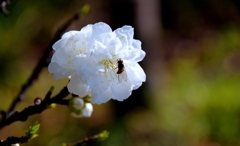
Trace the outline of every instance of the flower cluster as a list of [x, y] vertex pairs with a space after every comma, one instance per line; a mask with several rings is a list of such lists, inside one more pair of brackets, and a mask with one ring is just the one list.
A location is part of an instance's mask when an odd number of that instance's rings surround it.
[[72, 112], [71, 115], [76, 118], [86, 117], [90, 117], [92, 113], [93, 109], [93, 107], [91, 103], [88, 103], [84, 102], [84, 100], [80, 98], [74, 97], [70, 100], [69, 105], [69, 107]]
[[134, 31], [131, 26], [124, 26], [113, 31], [108, 25], [102, 22], [85, 26], [79, 31], [70, 31], [64, 34], [60, 40], [53, 45], [54, 53], [48, 68], [50, 73], [53, 73], [55, 79], [59, 79], [69, 77], [70, 81], [68, 87], [69, 92], [83, 97], [90, 93], [92, 97], [92, 103], [100, 104], [106, 102], [111, 99], [122, 101], [130, 96], [132, 91], [140, 87], [146, 79], [146, 76], [143, 70], [138, 63], [140, 61], [145, 57], [145, 53], [141, 48], [141, 43], [139, 40], [133, 39]]

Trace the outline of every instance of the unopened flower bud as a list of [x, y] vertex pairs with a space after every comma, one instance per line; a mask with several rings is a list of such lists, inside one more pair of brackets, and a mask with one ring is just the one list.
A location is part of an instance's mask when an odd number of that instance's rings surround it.
[[70, 101], [69, 105], [72, 110], [79, 110], [83, 108], [84, 104], [84, 103], [83, 99], [79, 98], [72, 98]]
[[93, 109], [93, 107], [91, 103], [86, 103], [84, 109], [83, 107], [82, 115], [85, 117], [90, 117], [92, 113]]
[[84, 107], [82, 109], [71, 113], [72, 116], [76, 118], [86, 117], [90, 117], [92, 113], [93, 109], [93, 107], [91, 103], [85, 103]]

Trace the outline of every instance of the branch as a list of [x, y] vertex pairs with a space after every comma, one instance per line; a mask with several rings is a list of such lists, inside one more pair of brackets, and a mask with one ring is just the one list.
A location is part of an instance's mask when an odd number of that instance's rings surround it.
[[28, 130], [25, 134], [25, 136], [20, 137], [10, 136], [5, 140], [1, 140], [0, 142], [0, 146], [8, 146], [16, 144], [17, 145], [24, 143], [26, 143], [30, 140], [38, 136], [38, 134], [37, 134], [39, 130], [40, 126], [41, 125], [37, 122], [36, 122], [31, 126], [30, 126]]
[[33, 71], [31, 75], [28, 79], [27, 81], [22, 87], [20, 91], [16, 97], [15, 98], [7, 112], [6, 117], [9, 117], [13, 112], [20, 101], [22, 101], [25, 95], [25, 94], [35, 81], [37, 80], [40, 73], [42, 69], [48, 65], [50, 61], [50, 57], [52, 56], [52, 52], [53, 52], [52, 46], [56, 41], [60, 39], [61, 35], [65, 32], [67, 28], [73, 21], [78, 19], [79, 15], [77, 14], [75, 14], [60, 27], [55, 34], [51, 42], [46, 49], [46, 50]]
[[[67, 101], [68, 100], [61, 100], [64, 98], [68, 95], [69, 95], [69, 91], [68, 91], [67, 87], [64, 87], [57, 95], [52, 98], [50, 98], [51, 94], [51, 90], [48, 92], [46, 96], [42, 102], [36, 102], [36, 99], [35, 101], [35, 105], [30, 106], [26, 108], [20, 112], [17, 111], [13, 113], [10, 117], [7, 118], [2, 120], [0, 123], [0, 129], [5, 126], [9, 125], [14, 122], [19, 121], [25, 121], [27, 120], [29, 116], [36, 114], [40, 114], [41, 113], [46, 109], [53, 103], [62, 103], [64, 101], [66, 105]], [[36, 98], [39, 100], [40, 100], [40, 98]]]
[[27, 143], [28, 142], [28, 138], [26, 136], [18, 137], [11, 136], [9, 137], [5, 140], [0, 142], [0, 146], [8, 146], [12, 144], [22, 143], [20, 144], [24, 143]]

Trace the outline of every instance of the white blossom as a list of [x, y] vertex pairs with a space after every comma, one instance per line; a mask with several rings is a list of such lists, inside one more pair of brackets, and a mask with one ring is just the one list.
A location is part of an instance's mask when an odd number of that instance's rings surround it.
[[[138, 62], [142, 60], [145, 56], [145, 52], [141, 48], [141, 41], [133, 39], [133, 28], [130, 26], [125, 26], [120, 28], [113, 32], [106, 32], [106, 33], [101, 40], [92, 42], [93, 46], [91, 49], [91, 55], [83, 54], [77, 55], [74, 61], [76, 68], [76, 73], [89, 87], [91, 91], [92, 99], [92, 103], [96, 103], [98, 104], [106, 102], [110, 99], [115, 99], [121, 101], [127, 98], [131, 95], [132, 90], [139, 88], [144, 81], [146, 80], [146, 76], [143, 70], [139, 65]], [[118, 69], [118, 61], [119, 59], [123, 60], [124, 67], [124, 71], [120, 74], [116, 73]], [[109, 27], [109, 26], [101, 22], [101, 27]], [[105, 36], [116, 36], [112, 38]], [[125, 77], [125, 80], [121, 79]]]
[[134, 29], [130, 26], [124, 26], [114, 31], [106, 24], [102, 22], [92, 25], [88, 25], [80, 31], [71, 31], [63, 35], [62, 39], [57, 42], [53, 45], [55, 52], [49, 67], [49, 72], [54, 74], [54, 78], [58, 79], [71, 76], [71, 78], [68, 87], [69, 92], [76, 94], [82, 97], [90, 93], [92, 97], [92, 103], [100, 104], [106, 102], [111, 99], [122, 101], [130, 96], [132, 91], [140, 87], [146, 79], [146, 76], [143, 70], [138, 63], [140, 61], [145, 57], [145, 53], [141, 48], [141, 41], [133, 39]]
[[21, 146], [17, 143], [15, 144], [11, 144], [11, 146]]

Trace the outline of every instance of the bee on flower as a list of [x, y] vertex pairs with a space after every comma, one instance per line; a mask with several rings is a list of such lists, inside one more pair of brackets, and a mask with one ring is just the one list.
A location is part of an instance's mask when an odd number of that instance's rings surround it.
[[113, 31], [106, 23], [100, 22], [95, 24], [86, 26], [79, 31], [71, 31], [64, 34], [62, 38], [53, 45], [55, 52], [48, 68], [49, 72], [54, 74], [54, 78], [58, 79], [66, 77], [70, 77], [70, 81], [68, 85], [68, 89], [70, 93], [73, 93], [83, 97], [90, 93], [92, 97], [92, 103], [99, 104], [104, 103], [112, 99], [122, 101], [126, 99], [131, 95], [132, 91], [140, 87], [146, 80], [146, 76], [142, 68], [138, 63], [140, 61], [145, 57], [145, 53], [141, 48], [141, 43], [139, 40], [133, 39], [134, 29], [130, 26], [124, 26]]

